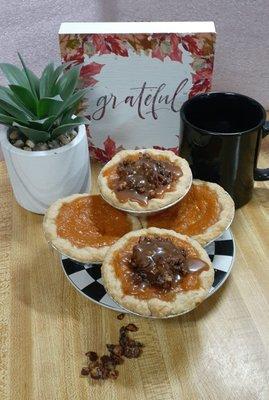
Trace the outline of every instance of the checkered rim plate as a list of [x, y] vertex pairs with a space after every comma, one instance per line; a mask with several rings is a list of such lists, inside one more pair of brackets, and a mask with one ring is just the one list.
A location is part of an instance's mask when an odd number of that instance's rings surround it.
[[[103, 306], [122, 313], [126, 313], [127, 311], [113, 301], [104, 288], [102, 281], [100, 264], [81, 264], [71, 259], [61, 255], [61, 261], [62, 267], [68, 279], [78, 291], [92, 301]], [[212, 288], [210, 290], [208, 297], [217, 291], [223, 284], [231, 272], [235, 255], [235, 246], [233, 237], [229, 228], [223, 235], [210, 244], [205, 248], [213, 264], [215, 272], [215, 276]]]

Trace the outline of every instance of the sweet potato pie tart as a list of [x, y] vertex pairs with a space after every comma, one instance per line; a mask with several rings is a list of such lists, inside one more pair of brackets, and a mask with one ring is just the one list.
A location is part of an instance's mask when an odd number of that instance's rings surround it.
[[106, 253], [110, 246], [126, 233], [135, 229], [139, 229], [141, 226], [137, 218], [129, 215], [112, 207], [104, 201], [100, 195], [77, 194], [59, 200], [50, 206], [45, 216], [43, 224], [46, 238], [57, 249], [62, 253], [80, 262], [102, 262]]
[[142, 224], [144, 228], [151, 227], [156, 227], [160, 228], [171, 229], [179, 233], [187, 235], [195, 239], [203, 246], [220, 236], [229, 226], [234, 216], [234, 202], [228, 193], [220, 186], [214, 183], [197, 180], [193, 180], [192, 186], [184, 198], [171, 207], [154, 215], [141, 219]]
[[213, 283], [214, 271], [210, 260], [206, 252], [197, 241], [170, 230], [154, 228], [149, 228], [128, 233], [112, 245], [105, 258], [102, 267], [102, 278], [107, 291], [117, 303], [129, 310], [145, 316], [165, 317], [183, 313], [192, 309], [198, 304], [205, 299]]
[[113, 206], [130, 212], [135, 211], [155, 211], [166, 206], [172, 204], [186, 194], [190, 187], [192, 179], [192, 174], [187, 161], [177, 156], [172, 151], [166, 151], [150, 149], [142, 150], [124, 150], [118, 153], [104, 166], [99, 175], [98, 180], [100, 191], [105, 200]]

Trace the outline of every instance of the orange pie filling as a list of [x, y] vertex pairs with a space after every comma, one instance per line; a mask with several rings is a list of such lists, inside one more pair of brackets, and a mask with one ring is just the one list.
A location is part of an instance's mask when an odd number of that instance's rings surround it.
[[128, 218], [126, 214], [110, 206], [102, 199], [100, 195], [90, 195], [88, 196], [78, 198], [71, 202], [64, 203], [60, 209], [56, 219], [57, 235], [62, 238], [68, 240], [75, 246], [79, 248], [88, 247], [100, 247], [113, 244], [115, 242], [123, 235], [132, 230], [132, 222]]
[[146, 299], [157, 298], [166, 301], [173, 301], [178, 292], [199, 289], [201, 284], [200, 279], [200, 273], [209, 269], [209, 265], [199, 258], [199, 254], [190, 244], [175, 237], [158, 237], [152, 236], [131, 238], [124, 247], [125, 248], [115, 252], [112, 262], [117, 278], [121, 281], [123, 291], [125, 295], [132, 295], [140, 299], [148, 300]]
[[136, 155], [127, 157], [122, 161], [116, 165], [111, 167], [104, 171], [103, 176], [107, 177], [108, 186], [115, 194], [120, 203], [124, 203], [129, 200], [138, 203], [142, 206], [146, 206], [151, 198], [162, 198], [165, 192], [172, 191], [178, 179], [182, 176], [182, 169], [171, 162], [165, 157], [159, 157], [153, 158], [149, 155], [145, 153], [140, 153]]
[[155, 227], [175, 230], [180, 233], [190, 236], [201, 234], [208, 228], [213, 225], [218, 221], [220, 212], [221, 211], [216, 192], [211, 189], [206, 185], [197, 185], [193, 184], [185, 197], [175, 205], [164, 211], [148, 217], [147, 222], [147, 227]]

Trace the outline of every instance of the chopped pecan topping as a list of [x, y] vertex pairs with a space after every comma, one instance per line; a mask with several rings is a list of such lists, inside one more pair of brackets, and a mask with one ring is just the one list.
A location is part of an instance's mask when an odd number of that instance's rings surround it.
[[153, 159], [149, 154], [144, 153], [140, 153], [139, 158], [135, 160], [127, 158], [118, 164], [116, 171], [118, 179], [114, 183], [114, 189], [118, 194], [122, 200], [129, 197], [135, 201], [147, 203], [147, 200], [160, 196], [172, 183], [182, 175], [180, 167], [176, 166], [171, 162], [164, 160]]
[[139, 239], [138, 244], [133, 247], [133, 251], [130, 262], [130, 267], [134, 273], [134, 277], [137, 284], [141, 283], [145, 283], [168, 291], [176, 281], [180, 280], [180, 276], [184, 276], [188, 271], [186, 260], [186, 251], [182, 248], [177, 247], [170, 239], [159, 237], [143, 237]]
[[149, 197], [150, 198], [154, 197], [156, 189], [160, 186], [164, 186], [170, 184], [174, 178], [174, 176], [171, 170], [167, 168], [167, 162], [159, 161], [153, 159], [149, 154], [141, 154], [137, 160], [125, 160], [120, 163], [117, 168], [117, 173], [119, 177], [119, 184], [117, 189], [120, 191], [128, 189], [129, 190], [133, 190], [140, 194], [148, 193]]

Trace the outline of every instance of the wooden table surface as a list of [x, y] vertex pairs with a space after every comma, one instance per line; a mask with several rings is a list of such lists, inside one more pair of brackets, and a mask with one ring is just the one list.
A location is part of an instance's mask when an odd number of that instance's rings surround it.
[[[150, 320], [128, 316], [122, 321], [117, 320], [115, 312], [94, 304], [79, 294], [63, 275], [58, 257], [45, 241], [42, 232], [42, 217], [26, 211], [17, 205], [12, 194], [5, 167], [1, 161], [0, 169], [0, 400], [89, 400], [141, 400], [145, 399], [164, 400], [212, 400], [252, 400], [269, 399], [269, 249], [269, 183], [256, 183], [253, 200], [237, 212], [232, 228], [236, 243], [236, 259], [231, 276], [220, 290], [192, 312], [184, 316], [168, 320]], [[85, 362], [84, 353], [88, 350], [104, 351], [105, 343], [117, 342], [119, 326], [130, 321], [136, 323], [140, 329], [136, 336], [146, 344], [143, 356], [136, 360], [127, 360], [120, 368], [120, 375], [117, 381], [89, 382], [87, 378], [80, 377], [80, 371]], [[269, 163], [269, 142], [268, 138], [264, 141], [260, 161], [261, 167]]]

